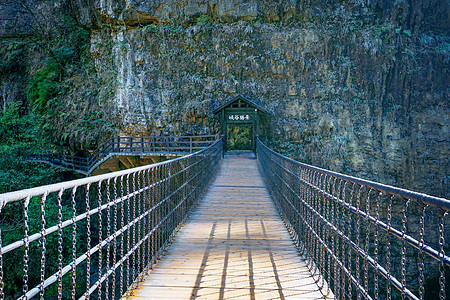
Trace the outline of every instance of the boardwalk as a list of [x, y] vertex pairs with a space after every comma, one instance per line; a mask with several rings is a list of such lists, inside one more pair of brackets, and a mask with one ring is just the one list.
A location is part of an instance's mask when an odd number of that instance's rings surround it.
[[258, 170], [257, 164], [252, 154], [226, 155], [216, 179], [199, 206], [185, 226], [180, 231], [173, 245], [169, 248], [168, 252], [146, 279], [133, 293], [132, 299], [318, 299], [323, 297], [301, 257], [298, 253], [274, 206]]

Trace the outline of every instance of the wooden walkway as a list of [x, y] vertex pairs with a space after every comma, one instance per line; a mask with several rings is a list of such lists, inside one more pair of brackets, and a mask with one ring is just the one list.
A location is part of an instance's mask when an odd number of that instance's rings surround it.
[[324, 297], [293, 243], [273, 203], [261, 177], [253, 154], [245, 153], [236, 155], [226, 155], [216, 179], [204, 198], [185, 226], [181, 229], [175, 241], [164, 257], [146, 279], [132, 293], [132, 299], [319, 299]]

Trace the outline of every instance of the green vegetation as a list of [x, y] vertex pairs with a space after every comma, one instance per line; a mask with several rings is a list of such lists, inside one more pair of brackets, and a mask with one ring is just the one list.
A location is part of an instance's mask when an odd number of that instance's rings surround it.
[[68, 174], [59, 170], [40, 164], [31, 163], [26, 160], [27, 155], [36, 153], [37, 147], [40, 143], [39, 136], [39, 129], [36, 125], [38, 121], [38, 117], [33, 113], [26, 113], [22, 103], [12, 103], [7, 109], [3, 110], [0, 116], [0, 193], [33, 187], [39, 185], [53, 183], [63, 180]]
[[90, 41], [90, 33], [79, 26], [71, 16], [60, 16], [59, 21], [54, 20], [46, 33], [36, 32], [35, 36], [29, 39], [20, 39], [12, 41], [0, 41], [0, 76], [2, 105], [0, 111], [0, 193], [21, 189], [75, 177], [67, 172], [28, 162], [27, 158], [30, 154], [51, 151], [81, 155], [87, 155], [87, 150], [95, 148], [112, 133], [113, 122], [105, 117], [104, 109], [111, 94], [103, 92], [104, 82], [110, 79], [98, 76], [89, 53]]
[[101, 86], [103, 82], [103, 78], [98, 78], [89, 53], [89, 32], [76, 25], [75, 21], [66, 18], [67, 28], [63, 28], [68, 34], [61, 33], [56, 40], [50, 41], [52, 45], [42, 58], [41, 63], [34, 66], [28, 85], [28, 99], [33, 109], [41, 118], [41, 126], [43, 135], [54, 145], [66, 147], [71, 152], [77, 154], [86, 154], [85, 149], [94, 148], [103, 140], [102, 136], [111, 132], [112, 122], [106, 120], [100, 106], [104, 99], [99, 99]]
[[[51, 151], [81, 155], [88, 154], [87, 150], [95, 148], [111, 134], [114, 123], [106, 118], [104, 110], [109, 109], [107, 100], [112, 96], [110, 87], [113, 83], [108, 73], [99, 75], [94, 67], [90, 52], [90, 33], [78, 25], [72, 16], [60, 16], [47, 20], [46, 32], [36, 31], [35, 35], [27, 39], [7, 40], [0, 41], [0, 96], [1, 101], [0, 112], [0, 193], [8, 192], [78, 178], [79, 174], [28, 161], [29, 156], [37, 153]], [[3, 245], [22, 238], [25, 229], [22, 203], [14, 203], [2, 208], [1, 215], [2, 229], [1, 236]], [[21, 291], [23, 272], [21, 263], [24, 253], [22, 249], [4, 255], [5, 292], [7, 296], [17, 298], [15, 292]], [[40, 277], [40, 243], [34, 243], [29, 251], [30, 264], [28, 276], [30, 286], [34, 286]], [[48, 258], [46, 272], [47, 276], [57, 271], [58, 235], [51, 235], [46, 242], [46, 254]], [[28, 212], [30, 233], [39, 231], [41, 216], [39, 199], [31, 199]], [[59, 217], [59, 207], [56, 195], [53, 195], [46, 200], [46, 222], [48, 226], [56, 224]], [[63, 230], [63, 249], [71, 249], [71, 230]], [[64, 200], [61, 209], [64, 219], [71, 217], [71, 204]], [[82, 266], [77, 275], [80, 281], [84, 276]], [[63, 253], [64, 260], [71, 259], [71, 252]], [[46, 293], [46, 297], [52, 297], [55, 291], [49, 289]], [[82, 237], [84, 229], [80, 228], [77, 233]], [[85, 251], [80, 243], [78, 253]]]
[[229, 124], [227, 130], [227, 143], [228, 150], [252, 150], [253, 147], [252, 142], [252, 125], [233, 124]]
[[196, 21], [196, 24], [200, 26], [204, 26], [209, 24], [210, 22], [210, 17], [207, 15], [203, 14], [199, 16], [198, 17]]

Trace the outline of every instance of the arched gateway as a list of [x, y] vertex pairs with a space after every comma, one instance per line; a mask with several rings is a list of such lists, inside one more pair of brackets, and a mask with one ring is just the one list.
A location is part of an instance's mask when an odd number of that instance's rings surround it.
[[255, 136], [259, 134], [259, 127], [261, 114], [267, 114], [267, 111], [263, 108], [242, 95], [238, 94], [223, 105], [213, 111], [216, 116], [220, 113], [221, 121], [221, 132], [224, 136], [224, 150], [255, 150]]

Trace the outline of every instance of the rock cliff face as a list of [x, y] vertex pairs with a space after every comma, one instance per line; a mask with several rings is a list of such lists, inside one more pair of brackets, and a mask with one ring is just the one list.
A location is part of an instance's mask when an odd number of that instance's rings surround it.
[[325, 10], [349, 9], [370, 21], [378, 20], [384, 22], [388, 21], [407, 29], [415, 30], [446, 29], [449, 25], [449, 6], [448, 1], [432, 0], [402, 0], [398, 1], [384, 0], [332, 0], [328, 1], [312, 0], [282, 0], [278, 1], [268, 0], [136, 0], [73, 0], [73, 5], [77, 10], [80, 17], [80, 22], [88, 26], [97, 27], [101, 21], [107, 21], [112, 24], [133, 26], [151, 24], [173, 24], [183, 22], [192, 22], [192, 17], [207, 14], [217, 21], [229, 21], [244, 20], [251, 21], [262, 17], [267, 22], [286, 21], [295, 21], [306, 16], [321, 19], [326, 19]]
[[284, 143], [276, 145], [280, 150], [310, 163], [367, 178], [447, 197], [449, 158], [449, 81], [448, 65], [450, 54], [448, 34], [449, 22], [449, 5], [447, 1], [375, 1], [319, 1], [236, 1], [92, 1], [99, 9], [93, 14], [81, 9], [81, 21], [95, 29], [92, 36], [92, 52], [99, 68], [112, 62], [118, 72], [115, 100], [123, 118], [122, 131], [129, 134], [148, 133], [208, 133], [219, 129], [217, 120], [213, 119], [212, 110], [235, 93], [243, 93], [271, 110], [270, 125], [265, 129], [279, 136]]
[[[215, 133], [219, 130], [218, 121], [212, 114], [212, 110], [237, 93], [242, 93], [272, 112], [264, 130], [277, 140], [277, 149], [298, 159], [334, 170], [441, 196], [450, 197], [448, 188], [450, 147], [449, 118], [450, 5], [447, 0], [339, 0], [329, 1], [307, 0], [127, 0], [74, 0], [69, 2], [80, 23], [91, 30], [91, 50], [99, 73], [109, 74], [113, 100], [120, 118], [120, 131], [125, 134], [190, 134]], [[27, 1], [40, 4], [45, 1]]]

